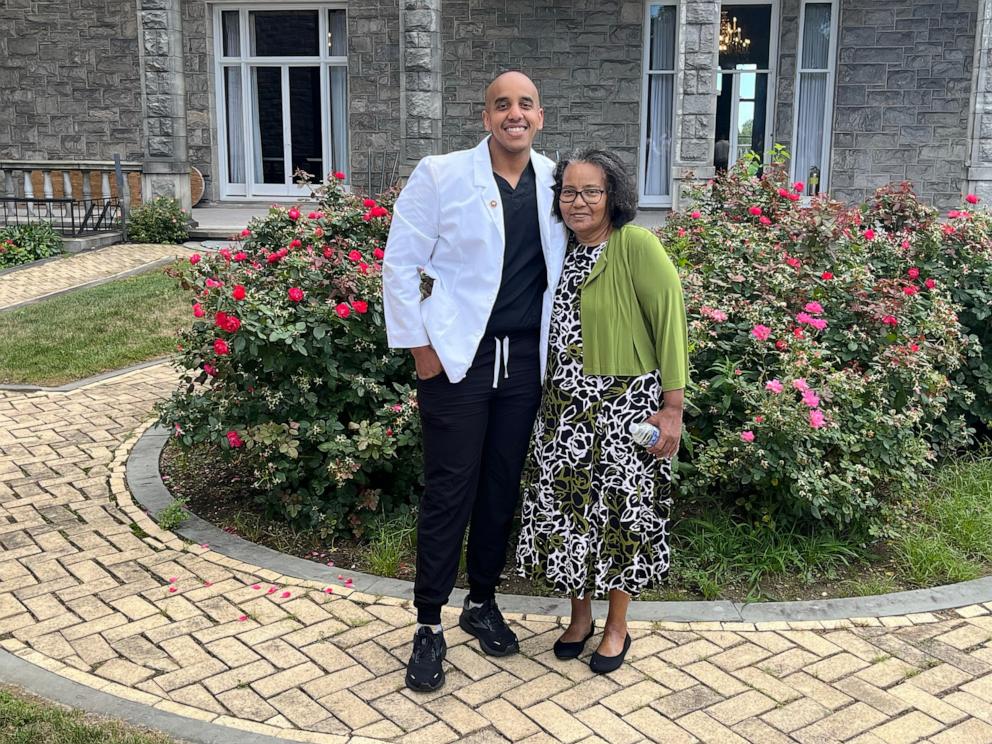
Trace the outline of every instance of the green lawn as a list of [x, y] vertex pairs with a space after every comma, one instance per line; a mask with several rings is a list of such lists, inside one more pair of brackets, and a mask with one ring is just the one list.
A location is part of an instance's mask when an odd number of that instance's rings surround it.
[[173, 740], [161, 735], [144, 732], [115, 721], [107, 721], [84, 716], [80, 711], [68, 709], [9, 690], [0, 688], [0, 744], [170, 744]]
[[66, 294], [12, 311], [0, 313], [0, 383], [58, 385], [168, 354], [175, 346], [175, 333], [179, 327], [189, 325], [192, 319], [188, 298], [162, 270], [153, 272]]

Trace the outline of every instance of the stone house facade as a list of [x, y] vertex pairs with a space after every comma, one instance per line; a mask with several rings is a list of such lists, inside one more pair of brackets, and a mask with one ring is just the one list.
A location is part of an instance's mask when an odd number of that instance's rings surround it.
[[886, 182], [910, 179], [923, 198], [941, 207], [955, 205], [968, 190], [992, 199], [992, 0], [663, 0], [282, 0], [4, 0], [0, 19], [0, 163], [122, 159], [141, 163], [144, 194], [172, 193], [189, 203], [191, 166], [203, 174], [208, 202], [290, 199], [300, 193], [292, 178], [297, 167], [319, 175], [341, 169], [356, 188], [374, 188], [395, 171], [402, 176], [424, 155], [475, 145], [481, 136], [481, 97], [487, 81], [505, 69], [522, 69], [540, 88], [547, 121], [536, 146], [551, 157], [582, 145], [603, 144], [619, 151], [637, 175], [644, 207], [669, 208], [680, 205], [680, 183], [691, 174], [705, 177], [751, 150], [766, 158], [777, 143], [792, 153], [793, 178], [845, 200], [861, 199]]

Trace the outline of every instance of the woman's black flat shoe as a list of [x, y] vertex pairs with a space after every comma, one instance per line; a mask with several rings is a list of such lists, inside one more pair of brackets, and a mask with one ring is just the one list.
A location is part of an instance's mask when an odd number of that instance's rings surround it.
[[590, 669], [597, 674], [606, 674], [614, 671], [621, 666], [630, 647], [632, 640], [628, 633], [624, 642], [623, 649], [619, 655], [609, 657], [601, 655], [598, 653], [593, 653], [589, 663]]
[[561, 660], [568, 660], [578, 658], [582, 653], [587, 642], [595, 634], [595, 623], [593, 622], [587, 635], [580, 642], [564, 642], [560, 640], [556, 641], [553, 648], [555, 656]]

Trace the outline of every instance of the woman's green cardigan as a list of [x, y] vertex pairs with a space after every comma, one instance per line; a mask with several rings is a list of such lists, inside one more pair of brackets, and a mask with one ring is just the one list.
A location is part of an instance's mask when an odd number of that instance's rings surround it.
[[580, 313], [583, 350], [583, 372], [588, 375], [637, 376], [660, 369], [663, 391], [685, 388], [688, 381], [688, 346], [686, 317], [682, 289], [676, 269], [655, 235], [642, 227], [628, 224], [611, 233], [607, 244], [580, 289]]

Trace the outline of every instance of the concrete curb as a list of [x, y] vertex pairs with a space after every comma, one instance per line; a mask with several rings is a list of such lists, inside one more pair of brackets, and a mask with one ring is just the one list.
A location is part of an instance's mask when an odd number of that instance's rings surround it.
[[174, 262], [177, 257], [167, 257], [150, 262], [129, 270], [64, 289], [38, 296], [28, 300], [10, 305], [0, 307], [0, 313], [11, 311], [49, 299], [80, 290], [90, 288], [150, 271]]
[[160, 357], [123, 368], [106, 372], [59, 386], [52, 387], [36, 386], [25, 384], [10, 384], [0, 385], [0, 391], [22, 392], [29, 393], [37, 392], [54, 393], [69, 392], [116, 377], [124, 375], [149, 367], [155, 366], [169, 361], [169, 357]]
[[136, 726], [153, 729], [183, 741], [199, 744], [218, 744], [235, 741], [239, 744], [282, 744], [291, 740], [264, 735], [185, 717], [136, 702], [126, 700], [73, 681], [35, 665], [4, 650], [0, 650], [0, 680], [44, 698], [96, 715], [112, 717]]
[[[746, 603], [723, 601], [658, 602], [642, 601], [632, 602], [628, 614], [630, 620], [685, 622], [793, 622], [869, 618], [932, 612], [992, 601], [992, 576], [956, 584], [876, 596], [788, 602]], [[363, 593], [413, 600], [413, 583], [329, 567], [274, 551], [225, 532], [193, 514], [175, 532], [194, 543], [208, 543], [211, 549], [231, 558], [304, 580], [331, 583], [340, 574], [353, 578]], [[158, 425], [148, 429], [135, 444], [127, 460], [126, 471], [127, 485], [136, 503], [154, 517], [174, 500], [159, 473], [159, 458], [170, 434], [166, 429]], [[568, 616], [571, 608], [567, 599], [499, 594], [499, 604], [504, 611], [515, 613]], [[605, 617], [607, 606], [605, 601], [593, 601], [594, 614]], [[466, 593], [456, 589], [452, 594], [451, 605], [460, 605]]]

